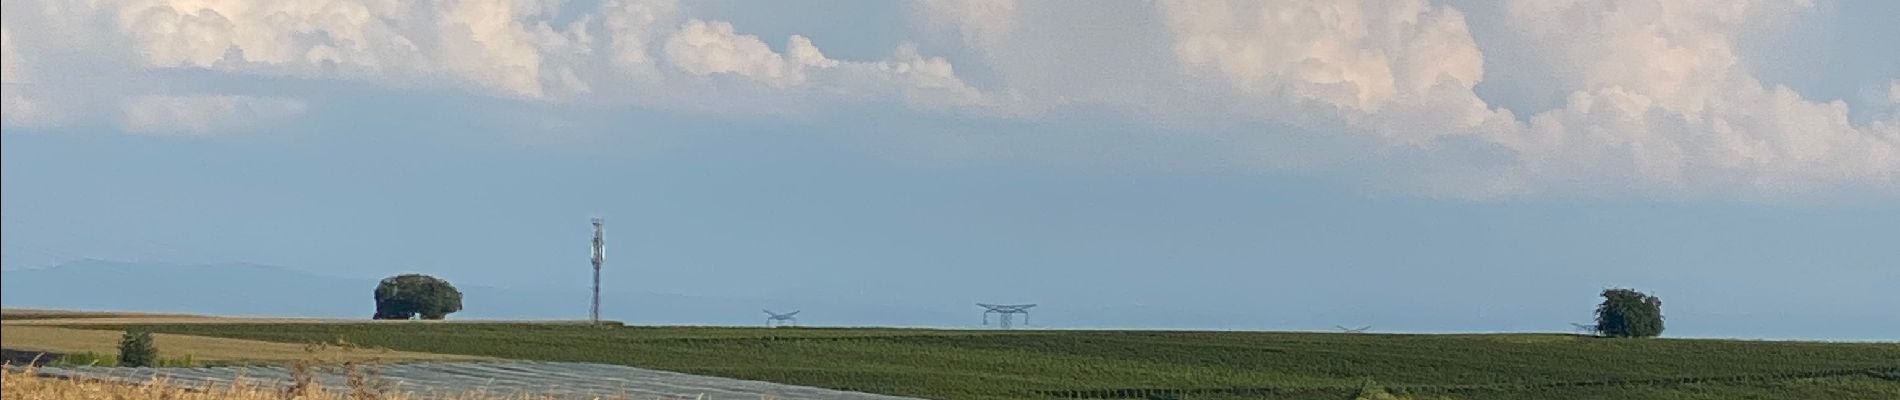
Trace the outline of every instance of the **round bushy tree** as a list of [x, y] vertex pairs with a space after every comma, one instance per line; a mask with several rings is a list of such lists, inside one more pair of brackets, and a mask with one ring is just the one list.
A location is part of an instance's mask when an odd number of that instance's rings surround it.
[[1597, 324], [1596, 329], [1600, 335], [1615, 337], [1655, 337], [1661, 335], [1664, 329], [1664, 318], [1662, 314], [1660, 299], [1634, 290], [1617, 288], [1604, 290], [1601, 295], [1604, 299], [1597, 309]]
[[412, 319], [419, 316], [423, 319], [439, 320], [445, 318], [447, 314], [462, 310], [462, 293], [445, 280], [422, 274], [405, 274], [383, 279], [374, 292], [376, 307], [375, 319]]

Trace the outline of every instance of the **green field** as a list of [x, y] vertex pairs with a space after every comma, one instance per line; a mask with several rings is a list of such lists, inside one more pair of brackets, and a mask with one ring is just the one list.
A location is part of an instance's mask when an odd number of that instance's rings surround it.
[[285, 342], [344, 341], [399, 350], [537, 360], [600, 362], [693, 373], [890, 394], [949, 399], [1166, 398], [1213, 399], [1351, 399], [1370, 382], [1406, 399], [1900, 399], [1900, 344], [1781, 342], [1653, 339], [1605, 339], [1567, 335], [1398, 335], [1307, 333], [1111, 331], [965, 331], [882, 329], [614, 327], [518, 324], [205, 324], [141, 326], [159, 332]]

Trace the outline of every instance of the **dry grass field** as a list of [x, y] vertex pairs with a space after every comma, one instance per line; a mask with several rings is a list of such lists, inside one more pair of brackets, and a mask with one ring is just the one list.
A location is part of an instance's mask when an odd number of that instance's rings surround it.
[[[340, 362], [351, 361], [377, 361], [390, 362], [413, 361], [457, 361], [480, 360], [485, 358], [472, 356], [437, 354], [342, 346], [315, 346], [299, 344], [159, 333], [153, 336], [163, 358], [189, 358], [200, 362], [223, 363], [281, 363], [315, 358]], [[0, 325], [0, 346], [8, 349], [38, 351], [66, 354], [89, 352], [100, 354], [115, 354], [123, 331], [64, 328], [26, 325], [20, 326], [8, 322]]]
[[326, 318], [253, 317], [210, 316], [183, 314], [101, 311], [83, 311], [6, 308], [0, 310], [0, 324], [11, 326], [60, 326], [105, 325], [115, 326], [138, 325], [219, 324], [396, 324], [484, 324], [503, 323], [518, 324], [522, 323], [556, 325], [588, 323], [580, 320], [507, 320], [503, 321], [471, 319], [439, 320], [381, 320]]
[[351, 379], [353, 387], [325, 388], [318, 384], [299, 386], [292, 384], [266, 384], [244, 383], [218, 388], [187, 387], [160, 380], [139, 384], [112, 383], [97, 381], [49, 378], [38, 376], [30, 369], [0, 369], [0, 398], [12, 399], [61, 400], [143, 400], [147, 399], [182, 400], [552, 400], [552, 398], [529, 394], [499, 395], [480, 392], [466, 393], [421, 393], [390, 391], [375, 387], [374, 378]]
[[145, 317], [200, 317], [195, 315], [185, 314], [119, 312], [62, 310], [19, 308], [0, 308], [0, 320], [19, 322], [29, 320], [52, 319], [118, 318]]

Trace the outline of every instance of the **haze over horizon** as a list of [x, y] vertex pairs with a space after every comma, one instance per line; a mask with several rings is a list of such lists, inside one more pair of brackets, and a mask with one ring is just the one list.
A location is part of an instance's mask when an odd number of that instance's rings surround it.
[[[788, 3], [645, 0], [462, 0], [433, 4], [346, 0], [312, 3], [6, 0], [0, 158], [0, 265], [9, 280], [65, 262], [97, 258], [147, 266], [254, 263], [358, 282], [413, 271], [512, 294], [585, 288], [590, 216], [608, 220], [608, 289], [713, 313], [708, 322], [755, 321], [756, 308], [801, 308], [822, 324], [975, 325], [979, 303], [1043, 303], [1033, 318], [1045, 327], [1314, 330], [1371, 324], [1381, 331], [1564, 331], [1587, 318], [1603, 287], [1632, 287], [1662, 296], [1672, 337], [1900, 339], [1900, 67], [1898, 2], [1872, 0], [1619, 2], [1610, 0], [1249, 2], [1171, 1], [1075, 5], [1004, 0]], [[607, 308], [608, 318], [673, 323], [691, 314], [644, 314], [631, 305]], [[562, 311], [552, 305], [508, 311], [523, 318]], [[6, 304], [60, 305], [59, 299], [6, 297]], [[358, 316], [343, 303], [314, 312]], [[369, 289], [338, 295], [356, 303]]]

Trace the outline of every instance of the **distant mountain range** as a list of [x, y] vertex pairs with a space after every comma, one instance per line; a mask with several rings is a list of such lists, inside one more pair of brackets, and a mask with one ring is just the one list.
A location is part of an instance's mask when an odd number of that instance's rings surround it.
[[[368, 318], [374, 311], [372, 293], [378, 280], [323, 276], [284, 267], [243, 263], [189, 265], [95, 260], [79, 260], [39, 269], [8, 269], [0, 281], [0, 307], [183, 313], [210, 315], [349, 318]], [[792, 300], [773, 301], [611, 291], [603, 293], [603, 318], [645, 324], [720, 325], [758, 325], [765, 319], [759, 309], [775, 307], [772, 303], [798, 303]], [[457, 284], [464, 295], [464, 311], [451, 315], [451, 319], [586, 319], [589, 298], [583, 287], [571, 290], [504, 288]], [[851, 324], [838, 317], [853, 316], [852, 322], [883, 325], [936, 325], [973, 319], [975, 312], [951, 315], [875, 304], [849, 304], [808, 301], [799, 305], [825, 309], [800, 315], [810, 324]]]

